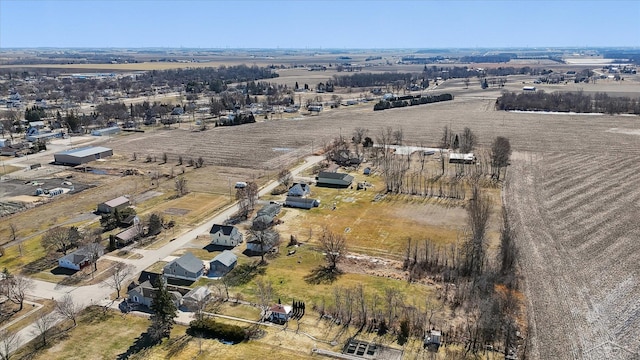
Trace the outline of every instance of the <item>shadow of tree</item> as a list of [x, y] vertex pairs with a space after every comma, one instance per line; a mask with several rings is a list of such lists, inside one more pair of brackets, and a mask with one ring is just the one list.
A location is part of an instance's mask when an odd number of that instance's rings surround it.
[[309, 274], [304, 277], [305, 281], [310, 284], [330, 284], [337, 280], [338, 276], [343, 272], [336, 268], [332, 268], [325, 266], [318, 266], [312, 270]]
[[132, 345], [128, 348], [126, 352], [118, 355], [117, 360], [125, 360], [138, 353], [159, 343], [159, 341], [153, 339], [150, 335], [148, 331], [141, 334]]

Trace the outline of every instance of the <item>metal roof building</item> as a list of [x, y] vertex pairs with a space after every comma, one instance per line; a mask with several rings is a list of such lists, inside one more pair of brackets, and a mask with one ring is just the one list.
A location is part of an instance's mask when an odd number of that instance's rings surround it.
[[83, 147], [85, 148], [80, 148], [68, 150], [57, 153], [54, 154], [54, 162], [65, 165], [78, 165], [113, 155], [113, 150], [108, 148], [102, 147]]

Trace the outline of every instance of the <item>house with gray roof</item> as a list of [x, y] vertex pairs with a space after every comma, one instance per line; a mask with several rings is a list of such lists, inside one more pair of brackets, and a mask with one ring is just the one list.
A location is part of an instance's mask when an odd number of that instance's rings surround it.
[[[145, 281], [134, 287], [129, 290], [127, 294], [129, 302], [135, 304], [145, 306], [150, 308], [157, 290], [151, 283], [150, 281]], [[175, 291], [169, 291], [170, 296], [173, 300], [176, 307], [180, 306], [182, 302], [182, 296], [179, 292]]]
[[183, 296], [182, 301], [182, 305], [189, 311], [196, 311], [202, 308], [205, 303], [211, 298], [211, 291], [205, 286], [201, 286], [191, 290]]
[[320, 201], [316, 199], [288, 196], [284, 202], [284, 206], [291, 207], [295, 208], [310, 209], [314, 207], [318, 207], [320, 205]]
[[97, 213], [112, 213], [116, 210], [122, 210], [130, 205], [130, 199], [124, 196], [120, 196], [120, 197], [112, 199], [108, 201], [98, 204], [97, 209]]
[[210, 230], [211, 240], [211, 244], [215, 245], [224, 246], [236, 246], [243, 242], [243, 235], [236, 227], [228, 225], [224, 225], [214, 224]]
[[345, 173], [329, 172], [320, 172], [316, 178], [317, 182], [316, 181], [317, 186], [336, 187], [346, 187], [350, 186], [354, 179], [351, 175]]
[[96, 247], [91, 249], [87, 246], [82, 247], [73, 252], [66, 255], [58, 259], [58, 267], [65, 268], [75, 270], [79, 270], [91, 264], [98, 259], [93, 256], [101, 257], [104, 253], [104, 247], [99, 244], [91, 244], [92, 247]]
[[289, 188], [287, 196], [298, 197], [303, 197], [309, 195], [311, 193], [309, 184], [304, 183], [295, 183]]
[[208, 275], [210, 277], [221, 277], [229, 272], [236, 266], [237, 262], [237, 257], [232, 251], [226, 250], [216, 256], [212, 261], [211, 259]]
[[281, 210], [281, 206], [277, 204], [269, 204], [264, 206], [264, 207], [257, 211], [256, 216], [256, 217], [264, 215], [272, 216], [270, 217], [274, 218], [278, 215]]
[[163, 269], [163, 276], [168, 279], [179, 279], [192, 281], [196, 281], [204, 272], [204, 265], [202, 261], [189, 252], [187, 252], [182, 256], [168, 263]]
[[54, 154], [54, 159], [55, 163], [66, 165], [71, 165], [73, 166], [82, 164], [99, 159], [102, 159], [113, 155], [113, 150], [105, 147], [82, 147], [84, 148], [79, 148], [62, 151]]

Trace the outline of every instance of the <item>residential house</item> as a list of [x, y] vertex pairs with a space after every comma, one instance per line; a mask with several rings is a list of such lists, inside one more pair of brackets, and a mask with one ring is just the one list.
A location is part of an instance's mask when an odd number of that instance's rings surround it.
[[194, 281], [204, 274], [204, 266], [202, 261], [189, 252], [165, 265], [163, 269], [163, 276], [168, 279], [180, 279]]
[[121, 210], [129, 206], [130, 206], [130, 199], [124, 196], [120, 196], [120, 197], [98, 204], [97, 209], [97, 213], [111, 213], [116, 210]]
[[286, 323], [289, 319], [292, 311], [292, 307], [287, 305], [277, 304], [272, 306], [269, 310], [270, 311], [269, 320], [273, 322], [281, 324]]
[[[150, 281], [145, 281], [134, 287], [128, 291], [128, 298], [129, 302], [134, 304], [146, 306], [146, 307], [150, 308], [157, 290], [151, 283]], [[169, 291], [170, 296], [173, 300], [176, 307], [180, 306], [182, 302], [182, 296], [179, 292], [175, 291]]]
[[299, 197], [287, 196], [283, 206], [298, 208], [306, 209], [310, 209], [314, 207], [318, 207], [320, 205], [320, 201], [316, 199], [304, 198]]
[[274, 218], [278, 215], [281, 210], [281, 206], [277, 204], [269, 204], [264, 206], [264, 207], [257, 211], [257, 215], [256, 216], [266, 215], [270, 216]]
[[94, 258], [94, 256], [101, 257], [104, 253], [104, 247], [99, 244], [91, 244], [83, 247], [58, 259], [58, 267], [65, 268], [75, 270], [79, 270], [93, 263], [93, 261], [97, 261], [97, 258]]
[[351, 175], [345, 173], [329, 172], [320, 172], [316, 178], [318, 186], [339, 187], [346, 187], [350, 186], [354, 179]]
[[211, 291], [205, 286], [200, 286], [189, 291], [182, 299], [182, 304], [187, 310], [192, 311], [196, 311], [202, 308], [203, 305], [210, 299], [211, 295]]
[[142, 232], [142, 228], [137, 224], [136, 224], [119, 233], [115, 235], [117, 246], [124, 246], [129, 244], [136, 240], [143, 235]]
[[211, 240], [211, 244], [215, 245], [226, 246], [236, 246], [243, 242], [243, 237], [242, 233], [238, 231], [236, 227], [228, 225], [224, 225], [214, 224], [210, 230]]
[[232, 251], [226, 250], [216, 256], [212, 261], [211, 259], [208, 275], [210, 277], [221, 277], [229, 272], [236, 266], [237, 262], [237, 257]]
[[276, 246], [278, 243], [279, 238], [274, 234], [269, 233], [265, 233], [264, 236], [265, 238], [263, 242], [259, 241], [260, 240], [254, 238], [247, 242], [247, 251], [251, 253], [260, 254], [266, 253]]
[[277, 204], [267, 204], [262, 209], [258, 210], [256, 216], [253, 221], [253, 228], [265, 228], [270, 226], [277, 215], [281, 209], [281, 205]]
[[289, 188], [287, 196], [298, 197], [303, 197], [309, 195], [311, 193], [309, 184], [304, 183], [295, 183]]

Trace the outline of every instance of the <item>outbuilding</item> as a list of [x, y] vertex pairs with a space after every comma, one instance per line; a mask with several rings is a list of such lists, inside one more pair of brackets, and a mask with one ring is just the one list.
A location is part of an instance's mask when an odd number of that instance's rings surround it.
[[103, 158], [108, 157], [113, 155], [113, 150], [105, 147], [82, 147], [84, 148], [71, 149], [54, 154], [54, 161], [59, 164], [66, 165], [73, 165], [71, 166], [79, 165]]
[[117, 210], [121, 210], [129, 206], [130, 202], [129, 198], [124, 196], [120, 196], [120, 197], [98, 204], [97, 209], [97, 213], [111, 213]]
[[119, 127], [115, 126], [114, 127], [110, 127], [101, 129], [92, 130], [91, 134], [94, 136], [104, 136], [113, 135], [118, 133], [122, 130]]
[[320, 172], [316, 178], [318, 186], [339, 187], [346, 187], [350, 186], [354, 179], [351, 175], [345, 173], [329, 172]]
[[320, 205], [320, 201], [316, 199], [296, 197], [292, 196], [288, 196], [284, 203], [285, 206], [290, 207], [306, 209], [310, 209], [314, 207], [318, 207]]
[[210, 266], [208, 274], [209, 277], [221, 277], [229, 272], [236, 266], [237, 262], [237, 256], [232, 252], [228, 250], [225, 250], [214, 258], [210, 263]]

